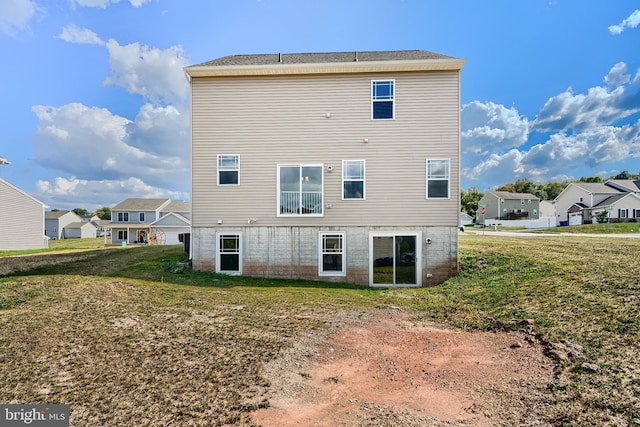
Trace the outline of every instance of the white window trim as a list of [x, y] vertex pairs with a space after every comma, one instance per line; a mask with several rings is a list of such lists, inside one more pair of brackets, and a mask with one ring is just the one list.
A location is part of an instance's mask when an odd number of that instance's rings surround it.
[[[238, 231], [221, 231], [216, 233], [216, 247], [215, 251], [216, 257], [216, 273], [231, 275], [242, 275], [243, 265], [243, 254], [242, 233]], [[220, 269], [221, 265], [220, 256], [221, 256], [220, 239], [221, 236], [237, 236], [238, 240], [239, 270], [237, 271], [223, 271]]]
[[[370, 89], [371, 105], [371, 120], [376, 121], [382, 121], [395, 120], [396, 116], [396, 83], [395, 79], [376, 79], [371, 81]], [[374, 100], [373, 90], [374, 82], [393, 82], [393, 95], [391, 99], [387, 100]], [[375, 101], [386, 102], [392, 101], [392, 118], [374, 118], [374, 110], [373, 106]]]
[[[353, 201], [366, 200], [366, 160], [342, 160], [342, 200], [350, 201], [355, 200]], [[345, 198], [344, 189], [344, 185], [345, 181], [360, 181], [351, 179], [347, 180], [345, 178], [345, 173], [346, 169], [345, 162], [362, 162], [363, 166], [363, 176], [362, 180], [363, 184], [363, 198]]]
[[[318, 251], [319, 255], [318, 260], [318, 275], [324, 277], [335, 277], [346, 276], [346, 243], [345, 239], [346, 233], [344, 232], [337, 232], [323, 231], [319, 233], [319, 247]], [[341, 254], [342, 262], [342, 271], [323, 271], [323, 254], [324, 256], [323, 247], [323, 236], [340, 236], [342, 244], [342, 250]]]
[[[240, 186], [240, 154], [217, 154], [216, 166], [217, 186]], [[238, 180], [237, 184], [220, 184], [220, 171], [236, 171], [238, 176]], [[237, 157], [237, 168], [220, 168], [220, 158], [224, 156], [229, 157], [234, 156], [232, 157]]]
[[[312, 163], [312, 164], [301, 163], [297, 164], [291, 164], [288, 163], [284, 164], [276, 164], [277, 172], [276, 181], [276, 213], [277, 217], [293, 217], [297, 218], [312, 217], [324, 217], [325, 208], [324, 207], [325, 197], [324, 182], [325, 184], [324, 175], [324, 165]], [[281, 213], [280, 210], [281, 199], [280, 182], [280, 171], [282, 167], [319, 167], [321, 171], [321, 177], [322, 181], [321, 185], [322, 199], [322, 213], [318, 214], [303, 214], [301, 213], [297, 214]]]
[[[451, 160], [448, 158], [427, 158], [425, 164], [426, 168], [425, 183], [425, 195], [427, 200], [447, 200], [451, 198]], [[447, 197], [429, 197], [428, 185], [430, 180], [436, 180], [436, 178], [429, 178], [429, 161], [448, 161], [447, 174]]]

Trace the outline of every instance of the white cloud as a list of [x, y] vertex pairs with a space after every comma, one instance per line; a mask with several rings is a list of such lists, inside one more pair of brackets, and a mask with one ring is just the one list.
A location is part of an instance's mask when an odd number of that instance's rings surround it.
[[[122, 0], [72, 0], [73, 4], [84, 7], [89, 7], [100, 8], [104, 9], [113, 4], [119, 3]], [[129, 2], [132, 6], [137, 8], [140, 7], [146, 3], [148, 3], [152, 0], [129, 0]]]
[[[32, 139], [36, 163], [87, 180], [122, 180], [135, 177], [150, 185], [182, 191], [189, 186], [188, 170], [189, 142], [188, 134], [182, 135], [174, 132], [172, 142], [176, 146], [171, 149], [160, 147], [153, 149], [151, 141], [137, 147], [126, 143], [130, 139], [129, 127], [138, 127], [128, 119], [115, 115], [105, 109], [85, 106], [77, 102], [59, 107], [43, 106], [34, 106], [33, 110], [39, 120], [38, 127]], [[169, 150], [174, 154], [166, 154]]]
[[625, 19], [620, 23], [616, 25], [612, 25], [608, 27], [610, 34], [614, 35], [618, 35], [622, 33], [625, 29], [630, 28], [632, 29], [638, 27], [640, 24], [640, 10], [635, 10], [630, 16]]
[[60, 39], [72, 43], [85, 44], [104, 45], [104, 43], [96, 33], [86, 28], [81, 28], [74, 25], [66, 25], [59, 36]]
[[[121, 180], [86, 180], [73, 176], [69, 178], [57, 177], [50, 180], [40, 180], [36, 181], [34, 196], [52, 208], [65, 209], [73, 209], [78, 207], [93, 211], [104, 206], [113, 206], [128, 197], [153, 198], [167, 198], [175, 200], [186, 200], [189, 196], [188, 192], [173, 191], [150, 185], [138, 178], [132, 177]], [[89, 205], [86, 200], [92, 200]]]
[[183, 68], [189, 63], [181, 46], [173, 46], [164, 50], [135, 43], [123, 46], [119, 45], [117, 41], [111, 39], [106, 43], [110, 56], [110, 74], [104, 81], [104, 85], [115, 85], [125, 88], [130, 94], [138, 94], [155, 103], [164, 102], [171, 104], [184, 102], [188, 95], [188, 83], [184, 75]]
[[27, 31], [29, 28], [29, 23], [38, 13], [42, 13], [42, 10], [38, 8], [35, 2], [30, 0], [4, 0], [0, 2], [0, 31], [8, 35], [13, 36], [23, 31]]
[[578, 131], [608, 125], [632, 115], [640, 111], [639, 93], [636, 87], [626, 84], [630, 82], [634, 85], [639, 82], [637, 78], [632, 79], [626, 72], [626, 63], [616, 63], [604, 79], [608, 86], [603, 88], [599, 86], [588, 89], [586, 94], [575, 94], [571, 88], [562, 93], [551, 98], [547, 101], [538, 114], [532, 125], [532, 130], [541, 131], [562, 131], [568, 129], [573, 129]]
[[463, 152], [479, 155], [490, 153], [512, 147], [518, 147], [527, 141], [529, 129], [529, 122], [527, 118], [519, 114], [515, 108], [508, 108], [502, 105], [491, 102], [482, 103], [476, 100], [463, 106], [461, 114], [462, 128]]
[[627, 74], [627, 65], [623, 62], [619, 62], [614, 65], [609, 72], [607, 76], [605, 76], [604, 81], [608, 86], [619, 86], [628, 83], [631, 79], [629, 74]]
[[625, 125], [620, 127], [603, 126], [575, 134], [558, 133], [550, 135], [546, 142], [535, 145], [527, 150], [512, 149], [502, 153], [493, 153], [475, 164], [464, 168], [462, 174], [464, 178], [474, 181], [482, 181], [496, 185], [507, 183], [523, 177], [540, 182], [551, 180], [559, 176], [565, 176], [570, 171], [609, 165], [635, 158], [640, 158], [640, 119], [635, 124]]
[[190, 153], [182, 144], [175, 143], [179, 141], [189, 141], [190, 135], [190, 126], [188, 114], [181, 113], [175, 106], [159, 107], [145, 103], [138, 113], [134, 122], [127, 124], [127, 130], [128, 134], [126, 140], [128, 144], [150, 153], [162, 156], [178, 156], [187, 161]]

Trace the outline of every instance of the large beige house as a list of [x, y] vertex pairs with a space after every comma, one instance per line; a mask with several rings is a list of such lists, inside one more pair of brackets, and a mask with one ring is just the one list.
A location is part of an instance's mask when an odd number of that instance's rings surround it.
[[192, 119], [192, 260], [194, 269], [230, 274], [337, 281], [373, 286], [425, 286], [437, 284], [457, 273], [460, 142], [460, 72], [465, 60], [425, 51], [406, 51], [243, 55], [225, 57], [184, 68], [191, 84]]

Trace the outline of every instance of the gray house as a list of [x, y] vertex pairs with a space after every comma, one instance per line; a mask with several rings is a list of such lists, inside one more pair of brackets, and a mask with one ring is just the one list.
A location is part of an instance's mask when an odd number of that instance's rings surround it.
[[111, 243], [116, 244], [126, 243], [151, 244], [179, 244], [179, 234], [190, 233], [190, 206], [189, 202], [173, 201], [165, 199], [129, 198], [111, 208], [111, 222], [108, 227], [111, 231]]
[[[81, 237], [78, 233], [78, 223], [82, 223], [82, 218], [73, 211], [63, 210], [58, 210], [56, 211], [47, 211], [45, 214], [45, 232], [48, 237], [54, 240], [69, 238], [76, 238]], [[66, 228], [73, 224], [73, 232], [70, 228]], [[92, 237], [96, 237], [94, 232]]]
[[[538, 197], [528, 193], [513, 193], [505, 191], [487, 191], [483, 196], [478, 203], [479, 208], [476, 212], [477, 223], [481, 223], [484, 220], [496, 220], [500, 221], [517, 220], [536, 220], [540, 218], [540, 201]], [[484, 208], [484, 215], [482, 212]]]
[[192, 260], [194, 269], [228, 274], [335, 281], [382, 287], [435, 285], [458, 273], [458, 257], [460, 117], [460, 72], [465, 60], [426, 51], [403, 51], [243, 55], [225, 57], [184, 68], [191, 84], [192, 130]]
[[0, 221], [0, 250], [21, 250], [46, 248], [48, 243], [44, 230], [45, 219], [45, 205], [19, 188], [0, 178]]

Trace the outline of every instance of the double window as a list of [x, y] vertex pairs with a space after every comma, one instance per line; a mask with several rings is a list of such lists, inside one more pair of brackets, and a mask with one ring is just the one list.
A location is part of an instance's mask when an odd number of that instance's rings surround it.
[[218, 181], [218, 185], [239, 185], [240, 162], [239, 155], [221, 154], [217, 156]]
[[319, 252], [320, 256], [319, 263], [319, 276], [345, 276], [345, 261], [344, 238], [344, 233], [326, 232], [322, 232], [320, 235], [320, 248]]
[[312, 215], [319, 216], [323, 215], [323, 165], [289, 165], [285, 166], [278, 166], [278, 216], [297, 216]]
[[129, 216], [128, 212], [119, 212], [118, 215], [118, 222], [128, 222], [129, 220]]
[[376, 120], [383, 119], [394, 119], [395, 115], [394, 113], [395, 87], [395, 80], [374, 80], [372, 83], [372, 119]]
[[233, 233], [217, 233], [216, 251], [217, 255], [216, 264], [216, 271], [220, 273], [231, 274], [242, 274], [241, 261], [241, 235]]
[[427, 159], [426, 196], [427, 199], [448, 199], [450, 194], [450, 159]]
[[365, 160], [344, 160], [342, 163], [342, 174], [343, 188], [342, 199], [365, 199]]

